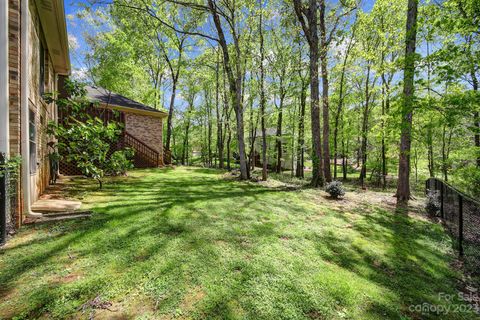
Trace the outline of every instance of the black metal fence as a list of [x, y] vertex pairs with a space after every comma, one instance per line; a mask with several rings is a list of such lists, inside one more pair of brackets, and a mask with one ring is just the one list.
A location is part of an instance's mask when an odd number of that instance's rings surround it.
[[480, 201], [476, 200], [461, 192], [444, 181], [435, 178], [431, 178], [426, 181], [426, 191], [437, 191], [438, 199], [440, 207], [439, 210], [439, 215], [448, 230], [455, 240], [459, 255], [463, 258], [465, 266], [470, 273], [477, 276], [480, 275]]

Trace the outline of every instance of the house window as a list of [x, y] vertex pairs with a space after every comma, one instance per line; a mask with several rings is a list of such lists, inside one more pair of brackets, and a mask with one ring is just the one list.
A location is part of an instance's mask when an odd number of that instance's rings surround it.
[[39, 75], [40, 79], [39, 80], [39, 91], [40, 95], [43, 95], [45, 92], [45, 51], [42, 43], [40, 40], [40, 44], [39, 49], [40, 50], [39, 55], [39, 67], [40, 65]]
[[32, 174], [36, 173], [37, 166], [36, 147], [36, 133], [35, 116], [35, 112], [34, 112], [30, 110], [29, 113], [29, 143], [30, 151], [29, 149], [30, 169], [30, 173]]

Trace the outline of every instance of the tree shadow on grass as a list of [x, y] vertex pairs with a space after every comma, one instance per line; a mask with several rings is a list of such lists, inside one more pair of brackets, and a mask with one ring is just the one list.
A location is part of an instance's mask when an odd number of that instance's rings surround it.
[[[110, 289], [111, 277], [116, 272], [147, 276], [155, 283], [155, 274], [171, 272], [178, 281], [185, 276], [181, 267], [182, 255], [189, 255], [190, 265], [215, 265], [218, 255], [217, 249], [213, 247], [213, 241], [198, 232], [209, 228], [212, 218], [206, 214], [197, 214], [196, 203], [215, 203], [228, 198], [232, 204], [237, 199], [256, 201], [263, 194], [277, 191], [263, 188], [256, 188], [217, 179], [215, 171], [209, 170], [194, 170], [195, 174], [202, 174], [196, 179], [180, 176], [172, 177], [159, 175], [160, 179], [151, 181], [146, 174], [139, 179], [132, 177], [128, 179], [122, 178], [98, 192], [112, 200], [93, 209], [95, 213], [91, 220], [60, 223], [36, 228], [49, 232], [57, 226], [62, 226], [62, 230], [40, 240], [33, 239], [1, 250], [0, 258], [0, 300], [8, 297], [24, 280], [32, 277], [32, 273], [40, 275], [39, 285], [28, 288], [21, 288], [24, 292], [20, 303], [9, 304], [10, 311], [4, 309], [0, 317], [17, 315], [21, 318], [35, 318], [50, 312], [64, 312], [63, 317], [77, 311], [80, 304], [96, 297], [99, 293]], [[66, 254], [74, 256], [74, 261], [91, 260], [94, 264], [82, 269], [86, 273], [84, 279], [71, 283], [52, 282], [56, 272], [70, 263]], [[176, 252], [165, 263], [171, 267], [158, 267], [157, 261], [168, 248], [179, 246], [186, 252]], [[254, 226], [250, 231], [258, 237], [272, 232], [273, 224], [264, 227]], [[79, 185], [81, 180], [76, 179], [72, 188], [75, 193], [90, 192], [91, 184]], [[180, 298], [172, 293], [170, 297], [162, 298], [158, 306], [173, 304]], [[126, 278], [122, 287], [139, 286], [135, 279]], [[70, 305], [61, 306], [66, 293]], [[161, 297], [163, 292], [157, 292], [160, 284], [151, 291]], [[209, 254], [194, 257], [196, 252], [205, 252]], [[179, 287], [171, 292], [179, 292]], [[225, 236], [235, 237], [234, 233]], [[168, 286], [176, 286], [173, 282]]]
[[[344, 234], [330, 231], [317, 235], [317, 248], [322, 258], [371, 282], [376, 283], [393, 294], [394, 304], [386, 304], [379, 301], [370, 302], [367, 313], [380, 317], [391, 319], [401, 319], [401, 315], [407, 315], [412, 318], [431, 319], [461, 319], [466, 315], [454, 314], [419, 313], [414, 306], [426, 303], [432, 305], [450, 305], [452, 301], [442, 301], [442, 293], [446, 293], [456, 296], [455, 285], [455, 273], [448, 267], [452, 259], [442, 249], [448, 248], [448, 239], [440, 227], [431, 223], [388, 212], [382, 209], [376, 208], [371, 213], [357, 212], [363, 217], [352, 222], [351, 231]], [[438, 248], [437, 244], [444, 242], [446, 248]], [[461, 304], [456, 298], [452, 303]]]

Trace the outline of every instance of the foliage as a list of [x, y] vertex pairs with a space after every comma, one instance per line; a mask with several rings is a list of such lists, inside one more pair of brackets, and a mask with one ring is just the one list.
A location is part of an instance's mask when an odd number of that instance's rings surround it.
[[5, 159], [4, 163], [0, 163], [0, 177], [2, 177], [7, 173], [12, 178], [18, 177], [21, 164], [21, 160], [22, 160], [21, 156], [16, 156]]
[[[318, 2], [319, 17], [321, 4], [326, 2], [325, 31], [319, 30], [321, 61], [326, 62], [327, 72], [321, 76], [329, 81], [329, 87], [322, 99], [329, 106], [326, 131], [312, 135], [311, 112], [300, 113], [302, 102], [312, 101], [309, 90], [309, 47], [292, 2], [275, 0], [262, 3], [250, 0], [217, 2], [220, 23], [226, 39], [226, 51], [219, 44], [219, 34], [213, 22], [208, 2], [186, 2], [150, 0], [119, 0], [110, 5], [91, 7], [103, 7], [97, 21], [89, 22], [92, 26], [109, 25], [86, 38], [90, 49], [88, 71], [99, 84], [159, 108], [172, 109], [172, 135], [170, 148], [179, 161], [184, 154], [185, 161], [199, 151], [202, 166], [233, 167], [233, 153], [239, 154], [239, 140], [245, 135], [246, 157], [261, 153], [261, 120], [270, 132], [278, 132], [277, 140], [285, 141], [281, 149], [273, 144], [267, 146], [267, 159], [291, 158], [293, 162], [313, 163], [316, 168], [321, 160], [312, 156], [312, 137], [329, 136], [333, 154], [344, 164], [334, 181], [346, 170], [345, 179], [357, 178], [357, 170], [365, 169], [365, 178], [371, 183], [397, 181], [399, 152], [398, 142], [402, 128], [403, 88], [402, 78], [405, 56], [407, 1], [377, 0], [371, 6], [359, 1]], [[480, 169], [480, 96], [478, 92], [480, 41], [478, 30], [479, 13], [477, 0], [419, 1], [417, 49], [414, 57], [416, 70], [414, 87], [411, 159], [411, 184], [431, 176], [447, 179], [476, 197], [480, 192], [476, 186]], [[241, 93], [239, 113], [235, 111], [232, 87]], [[264, 70], [264, 85], [260, 86], [260, 69]], [[233, 69], [233, 85], [227, 71]], [[304, 9], [309, 4], [305, 1], [298, 1]], [[263, 94], [264, 114], [260, 109]], [[321, 45], [323, 36], [330, 41]], [[230, 59], [227, 66], [225, 59], [226, 52]], [[193, 103], [189, 95], [195, 91]]]
[[345, 189], [341, 181], [337, 181], [335, 180], [326, 184], [325, 190], [328, 194], [329, 193], [332, 198], [337, 199], [340, 197], [343, 197], [345, 194]]
[[58, 138], [58, 142], [56, 146], [58, 150], [58, 154], [67, 162], [75, 164], [82, 172], [86, 176], [97, 180], [101, 189], [103, 177], [107, 174], [113, 175], [124, 174], [126, 170], [132, 167], [131, 159], [133, 155], [133, 151], [129, 149], [120, 150], [113, 152], [111, 150], [112, 146], [118, 143], [122, 130], [122, 125], [114, 121], [104, 124], [103, 120], [91, 116], [86, 112], [90, 104], [85, 95], [85, 91], [83, 87], [80, 83], [68, 80], [66, 87], [68, 94], [67, 98], [57, 98], [57, 104], [68, 116], [62, 122], [58, 123], [53, 122], [49, 123], [48, 132]]
[[131, 160], [134, 155], [134, 150], [130, 148], [126, 148], [120, 151], [118, 150], [112, 153], [109, 160], [106, 165], [106, 173], [112, 176], [125, 175], [126, 171], [133, 168], [133, 164]]

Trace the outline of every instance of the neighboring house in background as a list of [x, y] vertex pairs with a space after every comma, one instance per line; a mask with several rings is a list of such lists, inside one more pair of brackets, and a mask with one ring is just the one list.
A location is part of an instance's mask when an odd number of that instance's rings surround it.
[[[277, 139], [280, 139], [282, 146], [282, 151], [281, 166], [283, 170], [292, 170], [291, 140], [290, 135], [283, 134], [281, 137], [277, 138], [276, 132], [276, 128], [266, 128], [267, 148], [267, 159], [268, 167], [272, 169], [276, 168], [277, 162], [277, 149], [276, 143]], [[262, 131], [257, 129], [254, 147], [254, 155], [255, 153], [254, 162], [255, 167], [262, 167], [262, 160], [261, 156], [262, 152]]]
[[26, 217], [33, 214], [29, 207], [47, 187], [50, 175], [47, 143], [54, 138], [49, 137], [46, 132], [48, 121], [57, 121], [57, 109], [54, 103], [47, 104], [41, 95], [47, 92], [57, 91], [57, 76], [70, 74], [70, 67], [67, 34], [63, 0], [0, 0], [0, 147], [0, 151], [10, 157], [22, 156], [21, 178], [18, 183], [16, 201], [9, 209], [14, 213], [7, 216], [7, 225], [11, 227], [15, 225], [20, 226]]
[[[125, 147], [130, 147], [134, 149], [135, 153], [134, 163], [135, 167], [159, 167], [170, 163], [170, 152], [164, 149], [162, 140], [163, 130], [163, 121], [168, 115], [167, 113], [153, 108], [127, 98], [119, 94], [112, 92], [100, 87], [86, 86], [87, 97], [92, 103], [90, 107], [86, 112], [101, 119], [106, 123], [113, 120], [122, 123], [124, 129], [119, 142], [112, 146], [111, 151]], [[73, 164], [60, 161], [60, 173], [66, 175], [80, 175], [81, 171]], [[67, 116], [64, 110], [59, 110], [59, 123]], [[65, 80], [62, 76], [59, 82], [60, 88]]]

